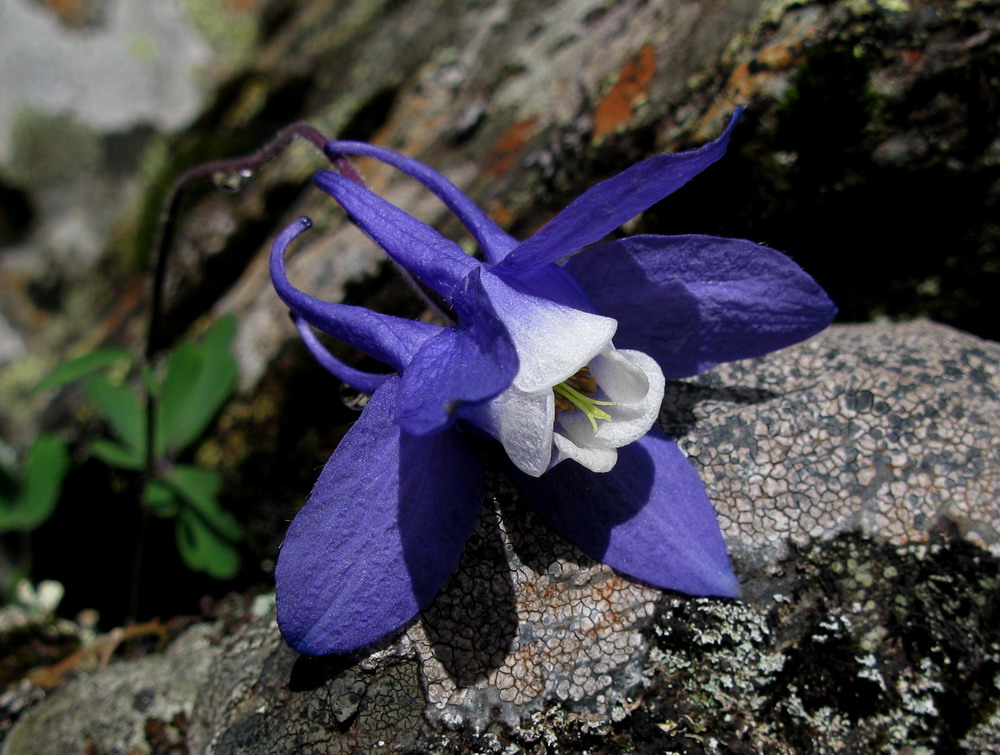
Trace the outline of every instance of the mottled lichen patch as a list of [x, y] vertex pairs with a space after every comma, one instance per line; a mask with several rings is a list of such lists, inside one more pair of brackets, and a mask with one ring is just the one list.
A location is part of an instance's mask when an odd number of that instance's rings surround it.
[[572, 742], [591, 752], [895, 752], [919, 742], [937, 751], [986, 751], [998, 744], [996, 695], [1000, 656], [1000, 629], [996, 624], [1000, 564], [981, 549], [950, 536], [933, 543], [896, 547], [849, 535], [793, 553], [770, 576], [781, 576], [781, 590], [768, 605], [676, 597], [665, 598], [652, 629], [649, 672], [652, 682], [643, 693], [641, 704], [620, 722], [608, 722], [601, 736], [588, 739], [575, 722], [565, 722], [556, 746]]
[[821, 337], [763, 359], [723, 365], [688, 384], [668, 389], [665, 420], [701, 471], [734, 555], [753, 562], [770, 562], [783, 554], [788, 543], [804, 544], [854, 530], [899, 544], [925, 541], [942, 525], [956, 526], [963, 536], [1000, 556], [1000, 457], [997, 453], [1000, 430], [1000, 347], [928, 322], [901, 326], [868, 327], [866, 340], [858, 340], [859, 330], [845, 326], [832, 329]]

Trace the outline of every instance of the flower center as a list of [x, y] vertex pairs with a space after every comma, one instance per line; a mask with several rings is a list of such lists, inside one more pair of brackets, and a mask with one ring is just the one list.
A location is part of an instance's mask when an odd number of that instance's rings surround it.
[[566, 412], [572, 412], [578, 409], [582, 411], [589, 421], [595, 433], [597, 432], [597, 420], [611, 421], [613, 417], [599, 407], [602, 406], [613, 406], [616, 402], [602, 401], [591, 398], [597, 391], [597, 380], [592, 376], [588, 367], [584, 366], [575, 374], [562, 383], [552, 386], [555, 394], [555, 407], [557, 411]]

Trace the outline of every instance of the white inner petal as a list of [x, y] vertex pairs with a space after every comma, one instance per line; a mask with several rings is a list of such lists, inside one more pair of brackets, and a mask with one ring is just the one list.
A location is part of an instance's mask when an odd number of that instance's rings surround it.
[[557, 304], [551, 301], [517, 291], [497, 276], [483, 271], [482, 283], [499, 318], [506, 328], [516, 348], [520, 361], [519, 370], [512, 384], [521, 391], [528, 393], [544, 390], [564, 381], [609, 346], [617, 327], [615, 320]]
[[514, 465], [527, 474], [537, 477], [547, 470], [552, 453], [555, 412], [555, 398], [551, 389], [527, 393], [513, 386], [486, 404], [465, 411], [465, 417], [500, 442]]
[[566, 459], [572, 459], [593, 472], [602, 473], [610, 471], [617, 462], [617, 449], [605, 447], [580, 445], [557, 432], [553, 434], [553, 453], [551, 458], [550, 467]]
[[467, 410], [464, 416], [501, 442], [514, 465], [524, 473], [537, 477], [561, 461], [570, 459], [595, 472], [610, 472], [617, 460], [617, 449], [637, 440], [647, 433], [657, 418], [662, 401], [665, 383], [662, 372], [654, 360], [642, 352], [617, 349], [609, 345], [586, 364], [577, 364], [571, 375], [587, 364], [598, 385], [598, 400], [614, 401], [613, 405], [600, 407], [612, 417], [610, 421], [598, 420], [596, 433], [583, 410], [556, 412], [552, 384], [538, 391], [526, 392], [514, 385], [486, 404]]
[[551, 456], [550, 467], [566, 459], [572, 459], [595, 472], [608, 471], [614, 464], [617, 454], [607, 467], [607, 457], [595, 453], [599, 449], [609, 451], [630, 444], [645, 435], [656, 421], [663, 399], [665, 381], [659, 365], [649, 356], [641, 352], [630, 350], [616, 350], [612, 345], [591, 361], [588, 366], [599, 387], [597, 399], [615, 402], [600, 408], [612, 417], [609, 421], [598, 420], [596, 433], [583, 410], [557, 413], [554, 440], [556, 452]]

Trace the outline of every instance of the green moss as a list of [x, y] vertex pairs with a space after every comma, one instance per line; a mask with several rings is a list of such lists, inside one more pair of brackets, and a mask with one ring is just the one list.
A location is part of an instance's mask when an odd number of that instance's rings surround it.
[[859, 15], [864, 15], [876, 12], [880, 10], [897, 13], [907, 12], [911, 10], [911, 6], [909, 0], [849, 0], [846, 4], [851, 11]]
[[239, 4], [222, 0], [184, 0], [183, 4], [187, 15], [195, 26], [222, 55], [225, 69], [233, 70], [248, 63], [256, 49], [259, 31], [259, 17], [254, 4], [248, 4], [244, 10]]

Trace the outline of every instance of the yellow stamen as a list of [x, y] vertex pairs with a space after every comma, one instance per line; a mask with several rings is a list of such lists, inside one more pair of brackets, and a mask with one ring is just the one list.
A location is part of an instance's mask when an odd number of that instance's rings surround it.
[[611, 421], [613, 417], [598, 406], [614, 406], [616, 402], [593, 399], [568, 385], [573, 378], [556, 385], [552, 388], [556, 396], [557, 408], [562, 411], [573, 411], [578, 408], [584, 413], [596, 434], [598, 429], [596, 420]]

